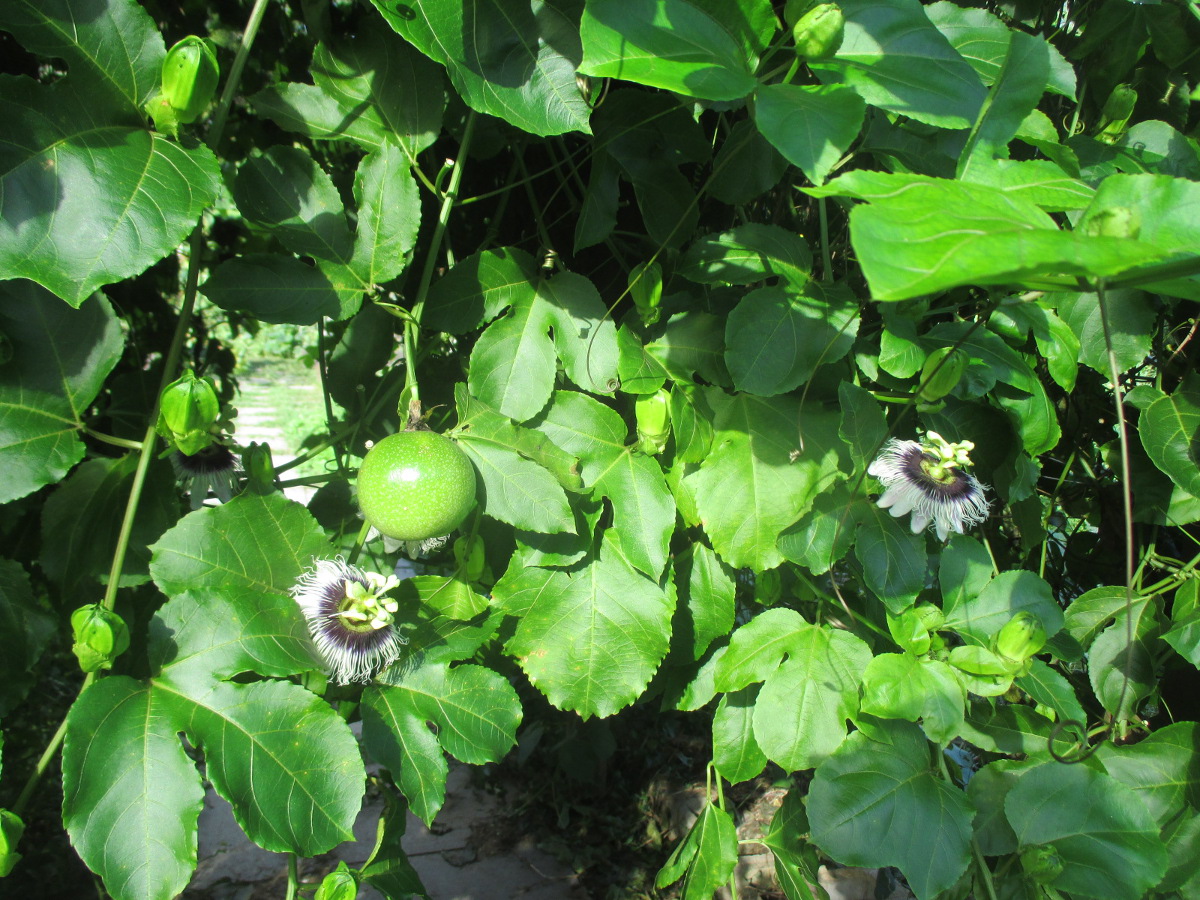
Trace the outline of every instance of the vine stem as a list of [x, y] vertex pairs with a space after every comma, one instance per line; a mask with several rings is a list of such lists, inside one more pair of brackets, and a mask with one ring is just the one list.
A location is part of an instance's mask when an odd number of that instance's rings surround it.
[[285, 900], [295, 900], [297, 895], [298, 881], [298, 869], [297, 854], [289, 852], [287, 855], [287, 873], [288, 877]]
[[[406, 366], [405, 392], [410, 402], [419, 400], [419, 387], [415, 372], [416, 348], [418, 333], [425, 303], [440, 249], [442, 245], [451, 213], [457, 199], [467, 154], [472, 140], [477, 115], [472, 109], [467, 117], [457, 159], [454, 163], [442, 201], [438, 219], [425, 260], [411, 314], [404, 322], [404, 342]], [[402, 419], [408, 411], [401, 409]]]
[[[155, 445], [158, 414], [158, 396], [174, 378], [182, 353], [196, 299], [201, 257], [204, 247], [202, 221], [190, 235], [188, 271], [179, 317], [165, 361], [160, 386], [152, 407], [146, 432], [140, 444], [140, 454], [120, 528], [102, 604], [108, 610], [113, 609], [139, 501]], [[212, 150], [218, 144], [249, 53], [269, 0], [255, 0], [223, 93], [206, 139], [207, 146]], [[14, 808], [15, 812], [24, 808], [65, 739], [67, 720], [65, 716], [63, 721], [51, 739], [25, 785]], [[95, 673], [88, 673], [80, 687], [79, 696], [95, 681]]]
[[1127, 423], [1124, 410], [1123, 395], [1120, 384], [1120, 372], [1114, 349], [1105, 282], [1102, 278], [1095, 284], [1114, 396], [1121, 456], [1122, 505], [1124, 522], [1125, 559], [1126, 575], [1125, 582], [1126, 604], [1125, 626], [1127, 643], [1122, 684], [1115, 715], [1121, 715], [1127, 696], [1134, 655], [1132, 612], [1135, 562], [1131, 484], [1132, 480]]

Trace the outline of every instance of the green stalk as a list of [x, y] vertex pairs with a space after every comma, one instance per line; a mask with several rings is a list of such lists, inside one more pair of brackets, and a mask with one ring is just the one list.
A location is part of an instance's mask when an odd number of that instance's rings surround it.
[[[417, 338], [424, 307], [433, 274], [452, 210], [456, 202], [476, 120], [476, 113], [472, 110], [468, 115], [458, 155], [445, 192], [438, 219], [420, 278], [416, 296], [411, 311], [411, 318], [405, 320], [404, 337], [406, 368], [405, 392], [411, 402], [419, 402], [419, 387], [415, 372]], [[403, 419], [408, 410], [400, 410]]]

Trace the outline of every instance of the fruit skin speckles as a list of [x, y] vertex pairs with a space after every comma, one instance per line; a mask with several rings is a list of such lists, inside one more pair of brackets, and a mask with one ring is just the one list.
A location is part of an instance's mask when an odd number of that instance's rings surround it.
[[424, 540], [448, 535], [459, 525], [475, 505], [476, 473], [469, 459], [453, 440], [431, 431], [413, 430], [391, 435], [378, 442], [365, 457], [358, 475], [358, 496], [360, 508], [366, 521], [386, 536], [399, 540]]

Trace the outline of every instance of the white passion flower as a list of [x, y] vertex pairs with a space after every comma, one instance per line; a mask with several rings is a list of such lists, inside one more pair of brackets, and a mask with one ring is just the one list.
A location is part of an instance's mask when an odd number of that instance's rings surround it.
[[178, 450], [171, 452], [170, 459], [178, 481], [188, 493], [192, 510], [201, 506], [211, 490], [222, 502], [229, 502], [237, 484], [237, 475], [240, 470], [239, 461], [231, 449], [221, 444], [214, 443], [189, 456]]
[[302, 574], [291, 591], [306, 620], [315, 645], [326, 663], [334, 683], [368, 682], [374, 674], [397, 660], [407, 640], [396, 629], [393, 623], [399, 605], [386, 594], [400, 583], [394, 575], [384, 576], [349, 565], [340, 557], [333, 560], [316, 560], [313, 566]]
[[884, 491], [876, 503], [881, 508], [888, 509], [892, 516], [899, 518], [911, 513], [910, 527], [914, 535], [933, 525], [940, 540], [945, 541], [951, 531], [960, 533], [986, 519], [989, 505], [983, 486], [965, 468], [970, 466], [969, 452], [975, 447], [971, 441], [950, 443], [931, 430], [923, 442], [890, 440], [866, 471], [883, 483]]

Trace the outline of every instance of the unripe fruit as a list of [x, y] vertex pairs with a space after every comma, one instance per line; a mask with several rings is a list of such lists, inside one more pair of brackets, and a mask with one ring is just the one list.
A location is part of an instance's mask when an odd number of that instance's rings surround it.
[[476, 475], [472, 463], [453, 440], [431, 431], [406, 431], [389, 436], [375, 444], [364, 459], [358, 475], [358, 497], [360, 508], [367, 522], [385, 535], [400, 540], [418, 541], [447, 535], [457, 528], [475, 505]]
[[796, 56], [812, 60], [819, 60], [831, 57], [839, 50], [844, 38], [844, 13], [835, 3], [821, 3], [804, 14], [796, 23], [793, 29]]

